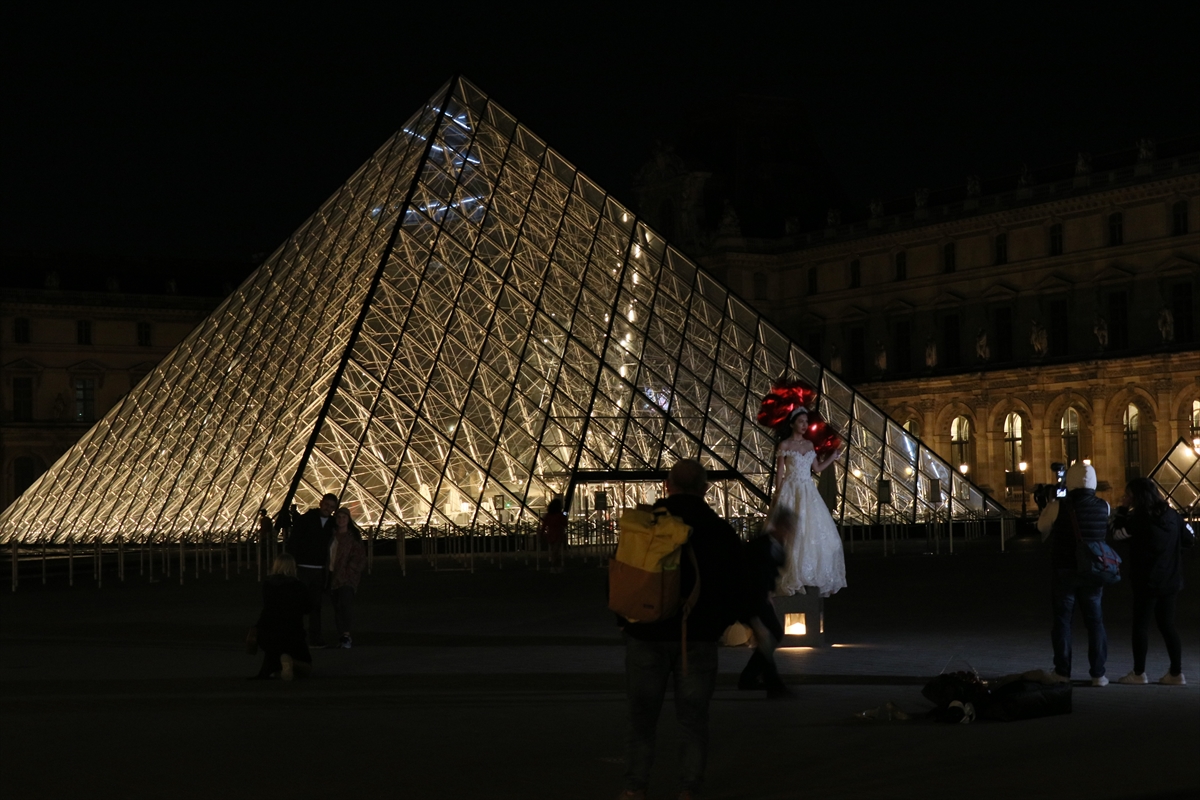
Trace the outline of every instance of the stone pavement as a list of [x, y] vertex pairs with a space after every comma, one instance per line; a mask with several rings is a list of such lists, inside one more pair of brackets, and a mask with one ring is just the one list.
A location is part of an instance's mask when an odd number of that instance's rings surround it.
[[[251, 576], [187, 575], [184, 583], [148, 584], [132, 569], [123, 585], [107, 578], [103, 590], [78, 577], [74, 588], [24, 577], [18, 592], [0, 595], [0, 774], [8, 797], [311, 797], [400, 795], [417, 798], [615, 798], [622, 771], [624, 716], [621, 643], [604, 604], [604, 573], [594, 561], [551, 576], [516, 558], [499, 565], [477, 562], [477, 572], [437, 572], [412, 559], [403, 578], [393, 559], [378, 558], [359, 595], [355, 649], [315, 651], [315, 678], [297, 683], [246, 681], [258, 662], [241, 652], [240, 638], [257, 613], [259, 587]], [[1033, 540], [1017, 540], [1005, 555], [989, 545], [962, 548], [953, 556], [855, 554], [847, 557], [850, 587], [826, 603], [826, 627], [834, 647], [785, 650], [779, 658], [796, 696], [772, 702], [733, 687], [748, 650], [722, 651], [720, 684], [713, 706], [708, 798], [885, 798], [956, 794], [972, 797], [1194, 798], [1200, 789], [1200, 560], [1188, 552], [1188, 588], [1179, 603], [1187, 687], [1087, 687], [1078, 682], [1072, 715], [1012, 723], [863, 722], [853, 714], [891, 700], [912, 713], [928, 710], [919, 687], [942, 668], [969, 664], [986, 676], [1050, 666], [1048, 569]], [[1111, 679], [1129, 670], [1129, 593], [1124, 583], [1106, 593]], [[673, 798], [676, 731], [667, 700], [651, 797]], [[1165, 650], [1154, 632], [1148, 670], [1154, 678], [1167, 670]], [[1080, 623], [1076, 653], [1087, 652]]]

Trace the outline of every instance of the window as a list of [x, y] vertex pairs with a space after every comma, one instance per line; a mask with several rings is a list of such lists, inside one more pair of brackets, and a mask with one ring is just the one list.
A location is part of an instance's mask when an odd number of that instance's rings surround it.
[[894, 351], [893, 356], [895, 363], [895, 370], [900, 374], [906, 374], [912, 372], [912, 355], [911, 324], [908, 320], [897, 321], [894, 328]]
[[1006, 416], [1004, 426], [1004, 437], [1006, 470], [1010, 472], [1020, 472], [1020, 464], [1025, 461], [1023, 447], [1023, 420], [1019, 413], [1013, 412]]
[[1190, 423], [1190, 433], [1194, 444], [1196, 439], [1200, 438], [1200, 399], [1192, 401], [1192, 407]]
[[904, 250], [895, 255], [895, 279], [899, 282], [907, 279], [907, 254]]
[[807, 274], [808, 292], [810, 294], [816, 294], [818, 291], [818, 282], [817, 267], [810, 267]]
[[1189, 282], [1174, 284], [1171, 288], [1171, 297], [1174, 334], [1174, 341], [1186, 343], [1192, 342], [1195, 335], [1195, 329], [1193, 313], [1193, 285]]
[[[137, 323], [137, 345], [147, 347], [151, 346], [151, 323], [143, 321]], [[757, 298], [759, 299], [765, 299], [765, 296]]]
[[44, 470], [40, 469], [40, 460], [33, 456], [21, 456], [14, 460], [13, 465], [15, 494], [20, 495], [32, 485]]
[[919, 420], [910, 417], [903, 425], [904, 430], [914, 437], [919, 439], [920, 437], [921, 426]]
[[1013, 358], [1013, 334], [1012, 311], [1010, 307], [996, 308], [993, 314], [995, 337], [994, 347], [996, 360], [1000, 362], [1010, 362]]
[[1130, 403], [1125, 411], [1123, 421], [1124, 429], [1125, 473], [1127, 482], [1138, 477], [1142, 477], [1140, 464], [1139, 421], [1139, 408]]
[[850, 270], [850, 288], [859, 288], [861, 285], [861, 268], [859, 259], [855, 259], [850, 262], [849, 272]]
[[1114, 292], [1109, 295], [1109, 301], [1108, 305], [1109, 315], [1107, 322], [1109, 340], [1108, 345], [1110, 349], [1119, 350], [1129, 346], [1128, 335], [1128, 318], [1127, 297], [1124, 292]]
[[1007, 233], [1000, 233], [995, 238], [994, 244], [995, 256], [995, 265], [1001, 265], [1008, 263]]
[[1052, 224], [1049, 230], [1049, 256], [1056, 256], [1062, 255], [1063, 251], [1063, 229], [1062, 224]]
[[954, 368], [961, 365], [961, 348], [959, 324], [959, 317], [955, 315], [947, 315], [942, 318], [942, 340], [943, 352], [942, 361], [943, 365], [949, 368]]
[[33, 404], [33, 379], [29, 377], [14, 377], [13, 382], [13, 421], [31, 421]]
[[953, 465], [957, 467], [966, 464], [970, 467], [969, 455], [970, 441], [970, 421], [964, 416], [958, 416], [951, 422], [951, 460]]
[[1116, 212], [1108, 216], [1108, 242], [1109, 246], [1115, 246], [1123, 244], [1123, 214], [1120, 212]]
[[1049, 303], [1048, 347], [1050, 356], [1066, 356], [1069, 351], [1069, 305], [1066, 299], [1056, 299]]
[[1187, 200], [1181, 200], [1173, 204], [1172, 209], [1172, 235], [1177, 236], [1186, 234], [1188, 231], [1188, 204]]
[[1060, 424], [1065, 460], [1068, 466], [1079, 460], [1079, 413], [1072, 407], [1068, 407], [1064, 413]]
[[27, 318], [14, 318], [14, 342], [20, 344], [25, 344], [30, 343], [30, 320]]
[[944, 272], [949, 273], [955, 272], [956, 268], [956, 254], [955, 243], [951, 242], [945, 245], [943, 249], [943, 262]]
[[77, 323], [77, 343], [81, 345], [92, 345], [92, 326], [90, 321], [86, 320], [79, 320]]
[[75, 411], [74, 420], [80, 422], [92, 422], [95, 418], [95, 379], [80, 379], [74, 380], [75, 402]]
[[848, 371], [847, 378], [853, 381], [862, 379], [866, 374], [866, 360], [865, 331], [860, 325], [849, 329], [848, 341], [849, 346]]

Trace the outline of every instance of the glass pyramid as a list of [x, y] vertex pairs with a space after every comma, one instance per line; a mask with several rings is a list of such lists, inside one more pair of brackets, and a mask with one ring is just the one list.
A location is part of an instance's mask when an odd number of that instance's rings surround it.
[[1200, 447], [1180, 438], [1154, 469], [1149, 476], [1158, 486], [1165, 497], [1170, 499], [1178, 510], [1187, 515], [1192, 514], [1200, 503]]
[[[767, 508], [775, 442], [753, 421], [761, 398], [779, 375], [804, 378], [821, 389], [821, 411], [851, 444], [838, 468], [835, 517], [846, 523], [921, 519], [935, 508], [959, 518], [1002, 513], [998, 505], [654, 232], [465, 79], [454, 79], [418, 112], [227, 300], [0, 517], [0, 538], [51, 542], [153, 537], [161, 541], [253, 529], [258, 508], [312, 507], [325, 491], [338, 494], [363, 526], [479, 525], [533, 521], [552, 495], [566, 490], [580, 474], [653, 479], [680, 457], [698, 458], [720, 479], [710, 500], [739, 515]], [[891, 504], [877, 503], [878, 480], [891, 480]]]

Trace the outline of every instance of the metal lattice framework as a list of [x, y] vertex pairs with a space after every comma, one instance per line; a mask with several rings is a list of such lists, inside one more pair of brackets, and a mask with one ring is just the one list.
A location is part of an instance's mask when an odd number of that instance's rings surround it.
[[1150, 474], [1150, 479], [1156, 482], [1165, 497], [1169, 498], [1176, 507], [1186, 515], [1194, 516], [1200, 503], [1200, 446], [1181, 437]]
[[[367, 526], [466, 524], [530, 519], [581, 471], [636, 474], [665, 469], [679, 457], [696, 457], [711, 468], [737, 477], [720, 485], [724, 506], [760, 512], [768, 499], [775, 442], [753, 422], [760, 398], [780, 374], [805, 378], [821, 389], [821, 411], [849, 440], [848, 458], [838, 464], [838, 518], [845, 522], [916, 520], [935, 510], [960, 518], [1003, 513], [998, 505], [694, 264], [467, 81], [457, 78], [445, 86], [227, 300], [0, 517], [0, 539], [49, 542], [151, 537], [167, 540], [251, 529], [259, 507], [310, 506], [326, 491], [337, 492]], [[875, 498], [878, 479], [890, 479], [892, 502], [882, 507]]]

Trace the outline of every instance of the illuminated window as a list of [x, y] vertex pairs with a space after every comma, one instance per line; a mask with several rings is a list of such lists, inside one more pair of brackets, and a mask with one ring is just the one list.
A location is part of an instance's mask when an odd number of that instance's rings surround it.
[[1125, 410], [1123, 421], [1126, 481], [1131, 480], [1141, 476], [1139, 433], [1139, 409], [1134, 404], [1129, 404]]
[[1023, 449], [1023, 421], [1021, 416], [1014, 411], [1006, 416], [1004, 426], [1004, 434], [1006, 470], [1010, 472], [1015, 472], [1019, 470], [1019, 464], [1025, 460]]
[[919, 438], [921, 427], [919, 420], [915, 418], [909, 418], [903, 425], [904, 430], [906, 431], [914, 437]]
[[970, 466], [970, 421], [964, 416], [958, 416], [951, 422], [951, 461], [953, 466], [957, 467], [963, 464]]
[[1063, 450], [1066, 462], [1069, 466], [1079, 460], [1079, 413], [1072, 407], [1068, 407], [1061, 420], [1061, 429], [1063, 444]]
[[1193, 439], [1200, 437], [1200, 399], [1193, 400], [1190, 421], [1190, 434]]

